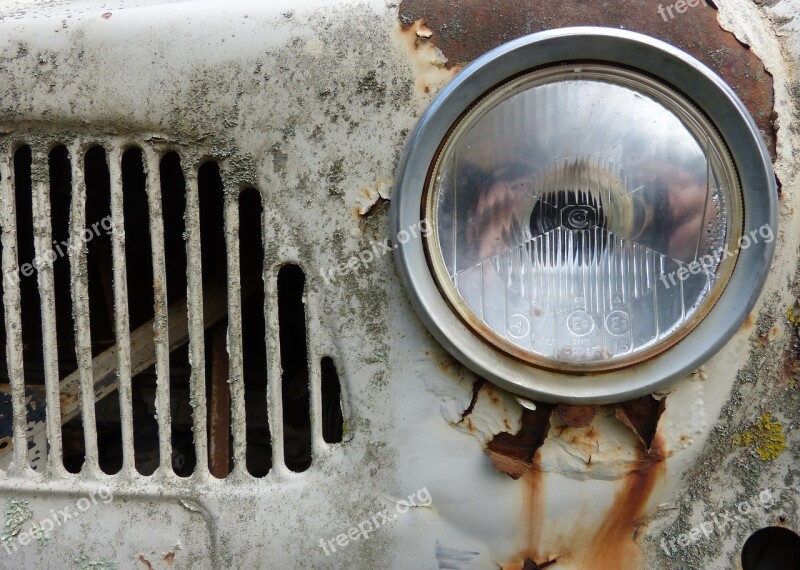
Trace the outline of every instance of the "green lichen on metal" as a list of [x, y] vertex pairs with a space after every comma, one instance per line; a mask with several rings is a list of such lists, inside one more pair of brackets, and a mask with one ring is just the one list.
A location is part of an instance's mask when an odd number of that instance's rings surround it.
[[41, 524], [37, 522], [31, 525], [30, 533], [37, 541], [41, 546], [47, 546], [50, 542], [52, 538], [52, 533], [44, 529]]
[[112, 561], [107, 561], [99, 559], [95, 560], [85, 555], [75, 559], [76, 564], [83, 570], [118, 570], [117, 562]]
[[740, 446], [753, 448], [754, 451], [762, 461], [771, 461], [777, 459], [787, 447], [781, 424], [774, 420], [769, 413], [764, 413], [755, 423], [751, 428], [737, 435], [733, 439], [733, 443]]
[[28, 506], [28, 502], [23, 499], [15, 499], [11, 498], [6, 501], [6, 508], [4, 516], [4, 521], [2, 534], [0, 534], [0, 540], [7, 542], [11, 541], [15, 536], [19, 534], [23, 524], [32, 517], [32, 513]]
[[790, 323], [797, 327], [800, 327], [800, 307], [796, 307], [797, 303], [794, 305], [790, 306], [787, 311], [787, 317]]

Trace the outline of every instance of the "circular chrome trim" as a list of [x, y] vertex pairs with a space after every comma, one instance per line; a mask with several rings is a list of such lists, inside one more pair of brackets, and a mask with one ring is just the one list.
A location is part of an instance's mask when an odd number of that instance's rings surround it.
[[[391, 235], [421, 222], [428, 173], [440, 147], [453, 126], [474, 103], [509, 79], [537, 68], [565, 62], [584, 61], [621, 66], [656, 78], [688, 99], [707, 116], [727, 146], [740, 179], [744, 217], [742, 231], [744, 236], [766, 225], [777, 235], [777, 191], [768, 151], [750, 115], [735, 93], [713, 72], [691, 56], [659, 40], [633, 32], [606, 28], [580, 27], [554, 30], [523, 37], [492, 50], [462, 70], [435, 98], [412, 132], [398, 167], [391, 205]], [[654, 392], [675, 378], [691, 371], [719, 350], [735, 333], [751, 310], [764, 283], [774, 251], [774, 241], [758, 243], [740, 251], [738, 262], [716, 304], [685, 338], [667, 350], [630, 368], [581, 376], [533, 367], [497, 350], [464, 325], [440, 293], [426, 259], [423, 240], [415, 239], [403, 244], [395, 240], [395, 258], [402, 279], [415, 309], [432, 334], [449, 352], [476, 373], [517, 394], [549, 402], [582, 403], [602, 403], [622, 401]]]

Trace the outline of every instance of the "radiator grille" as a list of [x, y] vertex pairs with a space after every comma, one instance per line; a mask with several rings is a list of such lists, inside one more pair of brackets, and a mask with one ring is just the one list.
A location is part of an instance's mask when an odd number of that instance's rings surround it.
[[[342, 440], [341, 387], [331, 355], [318, 353], [307, 338], [302, 268], [264, 262], [263, 192], [251, 183], [229, 182], [224, 165], [182, 149], [115, 141], [76, 141], [67, 145], [26, 142], [7, 146], [0, 163], [0, 223], [2, 227], [2, 288], [5, 355], [0, 386], [0, 457], [11, 473], [32, 475], [33, 470], [57, 476], [115, 474], [130, 476], [245, 478], [264, 475], [271, 469], [306, 470], [316, 449]], [[278, 273], [300, 275], [300, 294], [280, 294]], [[304, 365], [294, 365], [293, 378], [267, 382], [281, 369], [279, 361], [296, 362], [299, 356]], [[283, 297], [300, 301], [299, 313], [282, 306]]]

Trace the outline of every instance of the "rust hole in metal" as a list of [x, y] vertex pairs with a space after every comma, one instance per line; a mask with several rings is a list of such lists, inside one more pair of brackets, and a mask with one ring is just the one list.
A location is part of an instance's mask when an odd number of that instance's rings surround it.
[[[416, 43], [430, 42], [440, 49], [447, 58], [447, 67], [457, 67], [508, 41], [534, 32], [570, 26], [602, 26], [636, 31], [665, 41], [691, 54], [719, 74], [736, 92], [753, 116], [768, 146], [771, 156], [775, 157], [776, 134], [772, 77], [766, 71], [762, 62], [749, 48], [719, 26], [716, 9], [703, 3], [681, 14], [661, 15], [657, 4], [646, 0], [613, 0], [609, 2], [567, 2], [548, 0], [522, 4], [491, 0], [484, 2], [452, 2], [448, 0], [402, 0], [399, 9], [399, 18], [404, 31], [414, 35]], [[421, 37], [417, 30], [424, 30]]]
[[533, 465], [536, 452], [544, 442], [550, 427], [550, 416], [553, 405], [543, 403], [536, 403], [537, 410], [523, 409], [520, 430], [515, 434], [504, 432], [498, 433], [487, 445], [487, 449], [494, 467], [514, 479], [518, 479], [527, 473]]
[[650, 395], [620, 403], [615, 406], [615, 417], [634, 432], [640, 440], [648, 452], [654, 452], [653, 444], [657, 431], [658, 422], [664, 411], [666, 398], [658, 400]]

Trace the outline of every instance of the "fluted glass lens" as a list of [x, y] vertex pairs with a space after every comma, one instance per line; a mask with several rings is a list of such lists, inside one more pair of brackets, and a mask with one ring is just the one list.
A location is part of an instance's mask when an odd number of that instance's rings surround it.
[[741, 199], [735, 170], [716, 131], [694, 107], [665, 86], [632, 72], [601, 65], [567, 65], [532, 72], [490, 92], [462, 118], [443, 145], [430, 177], [425, 213], [431, 229], [427, 244], [435, 276], [451, 305], [474, 331], [493, 344], [522, 359], [548, 367], [589, 371], [631, 365], [679, 341], [706, 314], [718, 297], [736, 260], [735, 243], [741, 230]]

